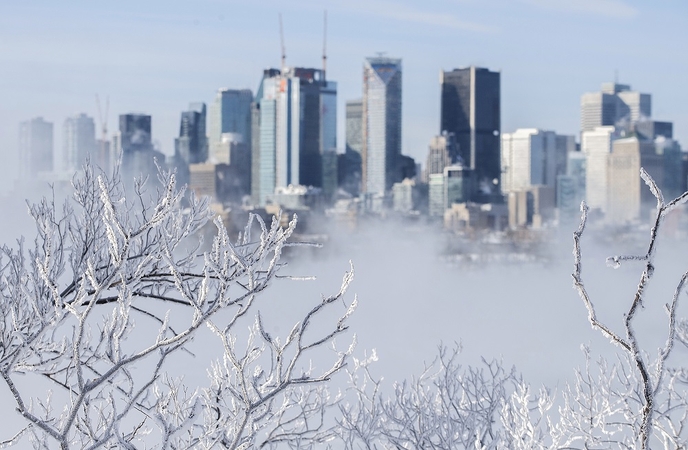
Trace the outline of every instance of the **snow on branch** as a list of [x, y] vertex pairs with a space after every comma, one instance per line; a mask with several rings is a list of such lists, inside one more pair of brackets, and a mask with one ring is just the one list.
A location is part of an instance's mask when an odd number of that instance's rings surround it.
[[[74, 194], [59, 213], [55, 201], [46, 199], [29, 209], [38, 229], [32, 246], [20, 240], [16, 248], [0, 247], [0, 375], [26, 425], [0, 442], [3, 447], [29, 441], [37, 448], [189, 448], [243, 448], [257, 442], [325, 442], [333, 434], [328, 427], [311, 420], [336, 404], [322, 384], [345, 367], [353, 346], [332, 352], [330, 364], [317, 372], [308, 359], [313, 350], [334, 346], [335, 338], [345, 333], [356, 302], [346, 305], [330, 329], [306, 341], [304, 334], [311, 322], [318, 321], [323, 310], [340, 308], [354, 271], [348, 272], [338, 293], [313, 306], [282, 345], [266, 333], [258, 313], [257, 299], [279, 274], [281, 254], [298, 224], [295, 215], [285, 228], [275, 217], [268, 227], [259, 216], [251, 215], [245, 229], [233, 243], [219, 217], [212, 220], [217, 233], [205, 252], [200, 232], [212, 223], [207, 201], [177, 189], [174, 173], [160, 172], [161, 188], [154, 193], [147, 191], [145, 180], [138, 180], [127, 190], [116, 169], [111, 177], [89, 166], [73, 180]], [[182, 378], [175, 376], [170, 361], [182, 354], [193, 357], [193, 339], [209, 327], [213, 332], [223, 356], [209, 367], [208, 387], [186, 387]], [[248, 315], [258, 315], [242, 352], [240, 343], [245, 337], [236, 327]], [[30, 375], [33, 383], [17, 382], [20, 375]], [[53, 393], [46, 402], [40, 390]]]

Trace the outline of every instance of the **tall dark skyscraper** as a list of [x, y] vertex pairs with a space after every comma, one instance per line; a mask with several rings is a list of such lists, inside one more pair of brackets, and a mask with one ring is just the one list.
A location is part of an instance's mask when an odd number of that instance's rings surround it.
[[208, 147], [205, 129], [206, 115], [206, 107], [204, 103], [194, 103], [189, 106], [189, 110], [182, 112], [181, 117], [179, 138], [175, 139], [175, 158], [179, 159], [187, 164], [204, 163], [208, 157]]
[[131, 176], [150, 175], [157, 173], [154, 160], [158, 158], [158, 164], [164, 164], [164, 155], [154, 151], [151, 135], [151, 116], [143, 114], [125, 114], [119, 116], [119, 132], [118, 143], [119, 147], [116, 151], [121, 151], [122, 155], [122, 168], [123, 172], [127, 177]]
[[441, 73], [441, 132], [455, 133], [464, 165], [473, 169], [479, 182], [482, 193], [498, 193], [498, 182], [501, 176], [500, 155], [500, 132], [501, 128], [500, 95], [500, 73], [473, 66]]
[[125, 114], [119, 116], [119, 130], [121, 134], [121, 148], [124, 155], [131, 154], [135, 152], [150, 151], [153, 149], [151, 137], [151, 116], [142, 114]]
[[284, 117], [288, 128], [285, 145], [281, 147], [278, 139], [278, 156], [281, 149], [290, 154], [297, 152], [299, 156], [298, 171], [299, 184], [306, 186], [323, 187], [323, 177], [324, 173], [323, 156], [325, 152], [336, 150], [336, 97], [337, 87], [336, 82], [326, 80], [325, 72], [319, 69], [295, 67], [285, 69], [282, 75], [285, 81], [284, 86], [286, 93], [284, 107], [288, 112]]

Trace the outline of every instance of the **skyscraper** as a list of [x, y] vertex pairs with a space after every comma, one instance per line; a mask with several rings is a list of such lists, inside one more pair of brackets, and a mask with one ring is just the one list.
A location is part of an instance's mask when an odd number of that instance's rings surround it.
[[361, 99], [346, 101], [346, 151], [354, 151], [360, 154], [362, 150], [362, 145], [363, 103]]
[[187, 164], [193, 164], [204, 163], [208, 158], [208, 150], [206, 134], [206, 107], [204, 103], [193, 103], [189, 105], [189, 110], [181, 113], [180, 128], [179, 137], [175, 139], [175, 157]]
[[593, 130], [597, 127], [606, 126], [617, 126], [624, 125], [628, 126], [641, 120], [651, 117], [651, 95], [632, 91], [629, 85], [613, 83], [604, 83], [600, 92], [585, 93], [581, 98], [581, 132]]
[[455, 133], [464, 165], [473, 170], [481, 187], [481, 192], [497, 193], [501, 170], [500, 163], [500, 134], [501, 130], [500, 89], [500, 72], [494, 72], [487, 69], [473, 66], [441, 73], [440, 79], [441, 89], [441, 131]]
[[[93, 118], [83, 114], [65, 119], [63, 127], [63, 169], [69, 171], [74, 171], [78, 170], [88, 157], [95, 157], [97, 150], [95, 132], [95, 124]], [[92, 162], [97, 165], [100, 161], [95, 158]]]
[[218, 91], [214, 100], [209, 109], [208, 132], [208, 138], [211, 158], [222, 160], [226, 157], [222, 144], [222, 135], [226, 133], [232, 133], [234, 141], [247, 144], [250, 149], [251, 139], [251, 106], [253, 99], [253, 95], [250, 89], [237, 90], [224, 88]]
[[635, 220], [640, 217], [641, 197], [641, 182], [639, 175], [641, 164], [641, 148], [644, 144], [635, 137], [615, 139], [612, 144], [612, 151], [608, 157], [607, 204], [605, 211], [605, 220], [611, 223], [619, 224]]
[[[119, 134], [114, 137], [117, 142], [115, 149], [121, 151], [122, 165], [123, 172], [127, 177], [154, 174], [156, 170], [154, 159], [157, 155], [153, 148], [151, 133], [151, 116], [143, 114], [132, 114], [119, 115]], [[158, 161], [161, 163], [165, 161]]]
[[504, 193], [540, 185], [556, 188], [557, 175], [563, 175], [566, 170], [567, 153], [575, 149], [575, 143], [572, 136], [557, 135], [555, 132], [536, 129], [518, 129], [514, 132], [501, 134], [501, 157], [502, 171], [501, 188]]
[[345, 153], [337, 155], [338, 186], [347, 192], [354, 196], [358, 196], [360, 192], [362, 163], [361, 157], [363, 141], [362, 131], [363, 119], [363, 108], [362, 99], [351, 100], [346, 102], [346, 142]]
[[398, 165], [398, 160], [401, 153], [402, 72], [401, 59], [389, 58], [380, 56], [367, 58], [364, 62], [363, 75], [363, 104], [362, 189], [365, 193], [374, 194], [383, 194], [390, 189], [394, 183], [401, 180]]
[[458, 146], [455, 137], [452, 133], [445, 133], [441, 135], [433, 137], [430, 142], [428, 154], [426, 161], [426, 167], [425, 172], [427, 177], [431, 174], [444, 173], [444, 168], [454, 163], [462, 164], [462, 160], [458, 154]]
[[259, 147], [252, 151], [252, 197], [262, 206], [274, 192], [275, 188], [296, 185], [323, 187], [323, 176], [329, 177], [325, 184], [332, 190], [332, 183], [336, 183], [336, 158], [334, 169], [332, 158], [323, 159], [324, 153], [336, 151], [336, 82], [326, 80], [324, 71], [317, 69], [286, 67], [283, 71], [276, 69], [266, 69], [254, 103], [254, 131], [261, 135], [252, 142]]
[[23, 177], [34, 177], [40, 172], [48, 172], [53, 170], [53, 124], [45, 121], [41, 116], [27, 121], [21, 122], [19, 126], [19, 147], [20, 175]]
[[581, 137], [581, 150], [586, 157], [586, 183], [585, 187], [587, 204], [592, 209], [597, 209], [604, 213], [607, 209], [608, 193], [608, 176], [609, 156], [611, 152], [612, 142], [619, 137], [614, 126], [602, 126], [590, 131], [583, 131]]
[[121, 146], [122, 150], [125, 155], [137, 152], [144, 152], [153, 150], [151, 134], [151, 116], [143, 114], [132, 114], [119, 115], [119, 130], [121, 134]]
[[323, 187], [323, 152], [336, 149], [336, 82], [326, 80], [324, 70], [294, 67], [296, 68], [285, 68], [281, 78], [279, 101], [278, 124], [280, 131], [277, 144], [277, 186], [285, 186], [289, 184], [301, 184], [305, 186]]
[[566, 169], [566, 173], [557, 176], [556, 204], [559, 211], [559, 219], [561, 223], [575, 223], [580, 220], [580, 203], [585, 200], [586, 172], [586, 157], [583, 152], [575, 151], [567, 153]]

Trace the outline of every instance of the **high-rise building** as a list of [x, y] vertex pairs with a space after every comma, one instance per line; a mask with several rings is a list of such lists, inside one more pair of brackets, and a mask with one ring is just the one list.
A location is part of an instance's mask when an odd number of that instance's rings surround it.
[[[80, 114], [66, 119], [63, 126], [63, 169], [67, 171], [76, 171], [84, 164], [87, 158], [97, 156], [97, 152], [98, 148], [96, 144], [95, 127], [94, 119], [84, 114]], [[96, 165], [98, 161], [92, 161]]]
[[659, 121], [648, 119], [646, 120], [640, 120], [634, 124], [633, 130], [641, 139], [653, 140], [661, 136], [666, 139], [673, 139], [673, 122]]
[[254, 131], [261, 135], [254, 143], [259, 147], [252, 152], [252, 194], [256, 203], [264, 204], [277, 187], [296, 185], [323, 187], [323, 177], [325, 173], [328, 189], [332, 190], [332, 182], [336, 183], [336, 158], [322, 156], [327, 152], [336, 152], [336, 82], [326, 80], [324, 71], [318, 69], [300, 68], [286, 68], [282, 71], [275, 69], [266, 69], [256, 97], [254, 112]]
[[575, 149], [574, 137], [558, 135], [554, 132], [535, 129], [519, 129], [512, 133], [503, 133], [501, 139], [501, 159], [502, 169], [501, 186], [504, 193], [540, 185], [555, 188], [557, 176], [565, 173], [567, 154]]
[[500, 193], [498, 185], [501, 173], [500, 156], [501, 106], [500, 73], [488, 69], [472, 66], [467, 68], [457, 69], [447, 72], [442, 71], [440, 76], [441, 92], [441, 131], [453, 133], [456, 137], [463, 164], [472, 170], [481, 186], [480, 192]]
[[363, 103], [362, 99], [357, 99], [346, 102], [346, 152], [354, 151], [360, 154], [362, 152], [363, 138], [362, 134], [363, 118]]
[[445, 167], [443, 171], [444, 179], [444, 208], [449, 209], [455, 203], [464, 203], [468, 201], [475, 188], [472, 186], [473, 180], [470, 169], [465, 167], [460, 164], [456, 164]]
[[225, 88], [218, 90], [215, 98], [208, 111], [208, 139], [210, 156], [217, 158], [219, 153], [222, 153], [222, 135], [225, 133], [233, 133], [237, 142], [247, 143], [250, 147], [251, 137], [251, 106], [253, 99], [253, 95], [250, 89], [246, 89], [238, 90]]
[[646, 118], [651, 117], [651, 95], [632, 91], [629, 85], [613, 83], [604, 83], [600, 92], [585, 93], [581, 98], [581, 131], [593, 131], [596, 127], [611, 126], [628, 127], [632, 124]]
[[326, 80], [324, 71], [317, 69], [297, 68], [285, 68], [281, 78], [279, 101], [278, 126], [280, 131], [277, 146], [277, 186], [285, 186], [289, 184], [301, 184], [305, 186], [323, 187], [323, 154], [327, 151], [336, 151], [336, 96], [337, 84], [333, 81]]
[[566, 173], [557, 176], [556, 204], [559, 211], [559, 216], [560, 222], [575, 223], [580, 217], [580, 204], [585, 198], [586, 170], [586, 158], [583, 152], [573, 151], [568, 153], [567, 158]]
[[186, 165], [193, 164], [205, 163], [208, 158], [208, 149], [206, 133], [206, 107], [204, 103], [193, 103], [189, 105], [189, 110], [181, 113], [179, 137], [175, 139], [175, 158]]
[[401, 155], [402, 73], [401, 59], [382, 57], [371, 57], [364, 60], [363, 75], [362, 182], [362, 190], [369, 194], [383, 194], [389, 190], [395, 182], [401, 181], [398, 165], [399, 156]]
[[122, 151], [125, 155], [137, 152], [147, 152], [153, 149], [151, 133], [151, 116], [149, 115], [132, 113], [119, 116], [119, 130], [121, 134], [121, 147]]
[[651, 118], [651, 95], [632, 91], [629, 85], [604, 83], [600, 92], [584, 94], [581, 99], [581, 146], [586, 158], [586, 195], [589, 207], [601, 209], [609, 222], [618, 223], [634, 220], [641, 216], [640, 209], [656, 201], [650, 191], [635, 184], [641, 183], [638, 173], [640, 167], [644, 168], [653, 178], [660, 188], [671, 196], [679, 194], [684, 186], [685, 175], [681, 163], [680, 148], [672, 142], [673, 126], [671, 122], [656, 121]]
[[276, 69], [266, 69], [264, 73], [252, 107], [252, 166], [251, 189], [253, 201], [259, 205], [265, 205], [267, 201], [273, 194], [275, 189], [276, 167], [277, 105], [278, 90], [280, 82], [280, 71]]
[[322, 157], [322, 185], [321, 185], [324, 198], [329, 201], [335, 197], [338, 185], [338, 155], [336, 149], [330, 149], [323, 152]]
[[587, 205], [592, 209], [597, 209], [602, 212], [606, 212], [608, 200], [608, 176], [609, 154], [611, 153], [612, 143], [618, 136], [614, 126], [602, 126], [590, 131], [583, 131], [581, 138], [581, 150], [586, 157], [586, 184], [585, 188]]
[[675, 198], [686, 191], [686, 174], [683, 167], [682, 158], [683, 152], [678, 142], [672, 139], [666, 138], [663, 136], [659, 136], [654, 140], [655, 150], [656, 154], [661, 155], [663, 160], [663, 179], [661, 183], [661, 187], [664, 196], [667, 200]]
[[605, 220], [610, 223], [618, 224], [636, 220], [640, 217], [641, 197], [641, 181], [639, 175], [641, 164], [641, 142], [635, 137], [614, 140], [612, 144], [612, 150], [608, 158], [607, 205], [605, 212]]
[[213, 199], [216, 197], [216, 165], [211, 163], [201, 163], [197, 164], [189, 164], [189, 173], [190, 173], [188, 185], [191, 190], [198, 196], [207, 196]]
[[445, 209], [445, 185], [444, 187], [445, 179], [444, 174], [430, 174], [428, 182], [428, 195], [429, 199], [428, 214], [432, 217], [440, 217], [444, 215]]
[[19, 148], [20, 176], [34, 178], [41, 172], [48, 172], [53, 171], [53, 123], [45, 121], [41, 116], [27, 121], [21, 122], [19, 126]]
[[453, 133], [445, 133], [441, 135], [433, 137], [430, 142], [426, 164], [425, 174], [427, 178], [431, 174], [444, 173], [444, 168], [455, 162], [462, 161], [458, 154], [458, 146]]
[[[115, 149], [121, 150], [122, 166], [122, 170], [127, 178], [134, 176], [149, 175], [156, 173], [155, 159], [162, 155], [154, 151], [151, 133], [151, 116], [143, 114], [132, 114], [119, 115], [119, 134], [113, 137], [114, 142], [116, 142]], [[158, 163], [165, 162], [161, 158]]]
[[337, 155], [338, 187], [349, 193], [353, 196], [358, 196], [361, 188], [362, 155], [363, 137], [363, 104], [362, 99], [357, 99], [346, 102], [346, 144], [345, 153]]
[[675, 141], [661, 136], [654, 140], [645, 139], [636, 135], [625, 137], [624, 130], [619, 130], [614, 127], [599, 127], [592, 131], [582, 132], [582, 152], [585, 156], [585, 195], [590, 209], [597, 209], [603, 213], [607, 222], [619, 224], [635, 220], [642, 217], [641, 212], [643, 208], [649, 210], [654, 208], [656, 200], [650, 190], [646, 188], [639, 175], [641, 166], [652, 177], [667, 198], [673, 198], [683, 191], [685, 178], [681, 161], [681, 150]]
[[407, 213], [411, 212], [414, 208], [413, 193], [415, 186], [415, 181], [407, 178], [400, 182], [394, 184], [392, 190], [393, 210], [398, 212]]
[[[251, 169], [250, 184], [250, 193], [251, 199], [254, 204], [263, 205], [269, 193], [264, 192], [268, 180], [263, 180], [261, 168], [262, 164], [261, 158], [264, 153], [268, 153], [262, 148], [261, 139], [262, 141], [261, 116], [262, 112], [260, 100], [261, 101], [262, 94], [260, 89], [256, 96], [255, 102], [251, 104], [251, 147], [250, 152], [251, 158], [250, 165]], [[274, 177], [271, 182], [274, 187]], [[261, 89], [263, 83], [261, 81]]]
[[195, 103], [191, 103], [188, 110], [181, 113], [179, 137], [175, 138], [173, 163], [176, 169], [178, 182], [182, 184], [189, 184], [191, 180], [190, 165], [195, 164], [204, 164], [208, 159], [208, 146], [206, 134], [206, 107], [204, 103], [199, 102]]

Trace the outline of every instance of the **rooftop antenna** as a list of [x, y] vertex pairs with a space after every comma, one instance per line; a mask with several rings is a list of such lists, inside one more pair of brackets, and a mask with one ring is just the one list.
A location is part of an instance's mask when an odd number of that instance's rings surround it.
[[327, 56], [326, 55], [326, 49], [327, 27], [327, 10], [325, 10], [324, 13], [324, 18], [323, 39], [323, 46], [322, 63], [323, 77], [325, 77], [326, 71]]
[[614, 83], [617, 84], [618, 84], [618, 69], [615, 69], [614, 74]]
[[286, 54], [284, 40], [282, 17], [281, 13], [279, 13], [279, 23], [280, 31], [281, 53], [281, 67], [283, 73], [286, 66]]

